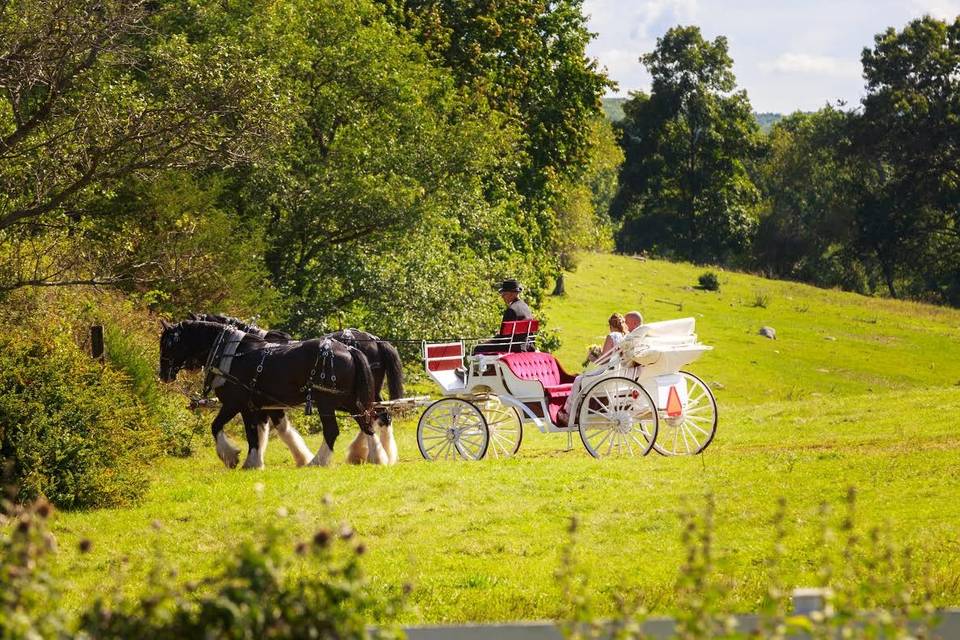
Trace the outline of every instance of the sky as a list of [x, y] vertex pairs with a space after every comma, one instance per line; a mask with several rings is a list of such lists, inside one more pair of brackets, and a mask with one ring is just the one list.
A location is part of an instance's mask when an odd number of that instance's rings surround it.
[[655, 47], [657, 38], [678, 24], [699, 26], [707, 39], [726, 35], [739, 88], [746, 89], [755, 111], [789, 113], [798, 110], [810, 111], [841, 100], [851, 107], [859, 103], [863, 93], [860, 58], [863, 47], [872, 45], [874, 35], [892, 27], [900, 29], [909, 21], [925, 14], [952, 21], [960, 12], [959, 0], [584, 0], [584, 13], [588, 15], [590, 30], [598, 34], [588, 47], [587, 54], [598, 60], [620, 87], [608, 95], [625, 96], [632, 90], [649, 90], [650, 79], [638, 58]]

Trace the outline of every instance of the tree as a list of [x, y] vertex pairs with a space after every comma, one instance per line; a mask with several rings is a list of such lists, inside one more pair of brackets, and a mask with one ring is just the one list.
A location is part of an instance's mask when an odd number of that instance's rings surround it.
[[928, 16], [912, 21], [900, 33], [891, 28], [875, 37], [873, 48], [865, 48], [862, 57], [867, 92], [854, 133], [855, 152], [863, 168], [857, 219], [859, 226], [859, 247], [877, 258], [890, 296], [906, 294], [929, 296], [960, 305], [960, 143], [960, 18], [949, 24]]
[[850, 157], [849, 129], [857, 115], [828, 106], [814, 113], [795, 113], [780, 120], [770, 129], [765, 157], [758, 163], [757, 182], [764, 196], [761, 217], [753, 252], [757, 267], [774, 276], [801, 280], [824, 286], [840, 286], [865, 293], [871, 290], [872, 260], [861, 257], [856, 249], [857, 229], [855, 218], [856, 164]]
[[760, 135], [745, 91], [736, 91], [726, 39], [704, 40], [697, 26], [672, 28], [658, 40], [656, 50], [640, 58], [653, 78], [651, 95], [636, 92], [624, 106], [625, 118], [619, 124], [626, 159], [621, 173], [621, 186], [612, 210], [623, 225], [616, 241], [622, 250], [648, 250], [698, 261], [728, 261], [744, 254], [756, 224], [757, 191], [748, 174], [745, 163], [759, 151]]
[[504, 182], [522, 198], [523, 224], [530, 242], [530, 251], [541, 263], [540, 277], [557, 274], [557, 266], [564, 260], [555, 250], [572, 232], [556, 214], [572, 207], [569, 185], [579, 183], [591, 159], [594, 121], [601, 112], [600, 97], [612, 83], [584, 51], [591, 37], [582, 8], [582, 0], [479, 0], [381, 0], [392, 20], [414, 34], [433, 59], [445, 67], [474, 104], [483, 105], [501, 115], [515, 133], [507, 141], [514, 143], [517, 153], [506, 153], [496, 172], [498, 182]]
[[623, 160], [623, 154], [617, 142], [610, 124], [604, 117], [596, 116], [593, 123], [590, 140], [590, 154], [588, 164], [577, 179], [564, 181], [554, 201], [553, 208], [557, 222], [557, 232], [554, 236], [551, 251], [558, 261], [557, 278], [553, 294], [561, 296], [564, 292], [563, 272], [576, 269], [578, 252], [586, 250], [608, 250], [612, 248], [612, 227], [609, 215], [609, 206], [616, 192], [618, 173]]
[[90, 264], [86, 242], [96, 242], [97, 235], [86, 227], [89, 199], [102, 196], [128, 177], [174, 168], [196, 169], [231, 165], [254, 159], [266, 142], [276, 137], [283, 115], [271, 98], [273, 84], [269, 68], [243, 53], [237, 42], [214, 38], [197, 42], [186, 39], [181, 32], [153, 28], [163, 14], [163, 3], [134, 0], [14, 0], [0, 4], [0, 274], [0, 290], [23, 286], [118, 280], [109, 265]]
[[[292, 134], [270, 165], [233, 176], [239, 186], [234, 206], [244, 220], [265, 221], [266, 261], [272, 280], [290, 306], [286, 327], [303, 335], [316, 335], [344, 321], [391, 337], [413, 325], [433, 332], [476, 331], [497, 308], [491, 283], [502, 275], [502, 266], [528, 254], [521, 221], [515, 219], [516, 201], [507, 188], [496, 192], [496, 167], [511, 157], [511, 132], [500, 115], [473, 103], [456, 88], [448, 72], [431, 64], [413, 37], [385, 20], [379, 7], [369, 1], [325, 2], [287, 0], [263, 15], [251, 46], [272, 56], [278, 65], [283, 91], [290, 99]], [[526, 264], [516, 265], [521, 274], [530, 272]]]

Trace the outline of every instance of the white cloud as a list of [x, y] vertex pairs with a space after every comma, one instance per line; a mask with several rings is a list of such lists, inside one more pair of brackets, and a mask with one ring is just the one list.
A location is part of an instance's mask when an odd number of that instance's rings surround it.
[[954, 0], [912, 0], [912, 4], [915, 12], [919, 14], [930, 14], [931, 16], [949, 21], [955, 20], [960, 13], [960, 1]]
[[695, 22], [699, 9], [697, 0], [584, 0], [584, 13], [589, 16], [589, 28], [599, 35], [588, 45], [587, 52], [589, 56], [597, 58], [607, 69], [611, 78], [619, 82], [620, 87], [616, 94], [624, 95], [631, 90], [649, 87], [649, 76], [639, 60], [640, 56], [653, 50], [656, 44], [656, 38], [664, 33], [666, 29], [677, 24], [689, 24]]
[[762, 62], [758, 65], [762, 70], [782, 73], [809, 74], [846, 78], [855, 78], [861, 76], [861, 66], [859, 60], [851, 60], [827, 56], [798, 53], [783, 53], [772, 61]]

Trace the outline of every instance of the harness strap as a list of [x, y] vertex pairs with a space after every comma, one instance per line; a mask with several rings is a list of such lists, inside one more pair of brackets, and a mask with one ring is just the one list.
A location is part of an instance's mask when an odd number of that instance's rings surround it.
[[205, 366], [204, 386], [202, 392], [202, 397], [208, 396], [211, 391], [223, 385], [227, 379], [225, 375], [229, 373], [232, 361], [240, 344], [246, 335], [244, 332], [230, 326], [224, 326], [208, 356], [207, 362]]

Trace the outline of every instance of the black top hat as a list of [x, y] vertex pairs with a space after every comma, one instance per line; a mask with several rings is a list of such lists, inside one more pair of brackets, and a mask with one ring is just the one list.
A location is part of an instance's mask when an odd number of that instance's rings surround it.
[[499, 285], [498, 292], [518, 292], [516, 293], [522, 292], [523, 288], [518, 281], [518, 280], [510, 278], [512, 279], [506, 279]]

